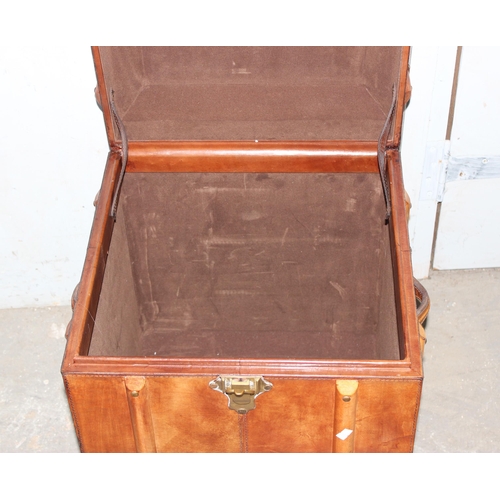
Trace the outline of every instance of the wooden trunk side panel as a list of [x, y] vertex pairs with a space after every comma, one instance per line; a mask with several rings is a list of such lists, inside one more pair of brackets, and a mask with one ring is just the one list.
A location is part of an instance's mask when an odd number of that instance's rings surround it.
[[111, 204], [112, 195], [120, 164], [120, 156], [116, 153], [109, 153], [107, 161], [104, 176], [101, 187], [99, 200], [94, 218], [78, 293], [78, 297], [75, 306], [62, 366], [63, 374], [72, 366], [75, 356], [87, 354], [91, 340], [94, 323], [102, 282], [105, 265], [105, 257], [111, 236], [111, 220], [108, 216]]
[[218, 452], [240, 452], [240, 443], [238, 417], [237, 413], [229, 409], [226, 396], [209, 388], [208, 383], [215, 377], [148, 377], [149, 400], [156, 439], [157, 452]]
[[116, 453], [135, 452], [136, 448], [129, 410], [125, 385], [122, 377], [67, 375], [64, 380], [76, 430], [80, 443], [81, 451], [86, 452], [112, 452]]
[[[274, 388], [256, 398], [256, 408], [243, 417], [227, 407], [227, 398], [222, 394], [209, 388], [208, 383], [216, 377], [146, 377], [147, 395], [152, 429], [147, 428], [159, 452], [242, 452], [266, 453], [271, 452], [314, 453], [331, 452], [337, 449], [337, 430], [334, 426], [336, 415], [336, 380], [310, 380], [269, 378]], [[412, 452], [422, 381], [360, 380], [357, 392], [357, 403], [355, 411], [354, 452]], [[65, 380], [74, 421], [82, 451], [89, 452], [137, 452], [136, 442], [142, 436], [134, 436], [124, 377], [67, 376]]]
[[412, 452], [415, 434], [417, 417], [420, 399], [422, 380], [405, 381], [383, 380], [364, 380], [359, 382], [355, 438], [355, 452]]
[[303, 452], [316, 453], [332, 451], [334, 411], [335, 389], [335, 380], [298, 380], [272, 379], [273, 387], [270, 392], [260, 395], [256, 400], [256, 408], [247, 414], [248, 424], [248, 451], [260, 453], [269, 452]]
[[399, 310], [399, 319], [400, 343], [405, 348], [404, 356], [411, 361], [412, 369], [422, 377], [422, 362], [417, 319], [410, 246], [404, 199], [405, 195], [402, 172], [401, 160], [399, 151], [389, 151], [388, 158], [388, 170], [391, 187], [392, 210], [393, 246], [393, 261], [397, 278], [396, 289], [396, 303]]

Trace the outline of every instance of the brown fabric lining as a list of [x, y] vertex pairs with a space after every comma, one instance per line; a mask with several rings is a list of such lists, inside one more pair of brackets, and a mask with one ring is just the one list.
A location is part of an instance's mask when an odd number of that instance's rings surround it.
[[101, 52], [107, 87], [115, 90], [116, 105], [126, 127], [130, 140], [349, 140], [376, 141], [391, 103], [392, 86], [398, 79], [401, 47], [102, 47]]
[[[141, 328], [135, 323], [132, 328], [141, 333], [139, 355], [174, 357], [367, 359], [399, 359], [399, 355], [388, 229], [383, 223], [384, 201], [378, 174], [233, 174], [158, 173], [154, 174], [127, 174], [123, 185], [118, 218], [125, 222], [115, 227], [111, 252], [123, 253], [124, 245], [114, 242], [125, 236], [116, 232], [126, 232], [135, 291], [123, 301], [104, 286], [101, 301], [113, 301], [118, 310], [138, 307], [127, 302], [137, 300], [141, 318]], [[103, 305], [98, 311], [100, 330], [118, 328]], [[130, 286], [119, 267], [108, 265], [106, 271], [123, 287]], [[112, 346], [96, 344], [91, 349], [92, 354], [121, 355]], [[111, 334], [113, 338], [131, 331]]]
[[379, 273], [376, 284], [377, 292], [376, 294], [379, 299], [378, 310], [376, 355], [377, 359], [399, 359], [401, 356], [397, 323], [397, 316], [395, 304], [395, 290], [394, 286], [395, 280], [393, 269], [388, 226], [385, 226], [381, 240]]
[[[342, 130], [342, 139], [355, 140], [360, 137], [364, 140], [377, 139], [385, 115], [375, 101], [365, 98], [368, 94], [365, 87], [332, 89], [328, 86], [267, 86], [264, 92], [261, 86], [251, 85], [185, 85], [149, 86], [141, 92], [124, 118], [130, 136], [137, 139], [161, 140], [165, 138], [174, 140], [331, 140], [333, 130]], [[155, 109], [149, 110], [149, 102], [155, 102]]]
[[125, 226], [126, 221], [121, 210], [119, 210], [117, 220], [114, 228], [102, 287], [89, 352], [91, 356], [110, 353], [114, 356], [134, 356], [140, 352], [141, 327], [139, 321], [139, 308], [132, 275], [131, 264]]

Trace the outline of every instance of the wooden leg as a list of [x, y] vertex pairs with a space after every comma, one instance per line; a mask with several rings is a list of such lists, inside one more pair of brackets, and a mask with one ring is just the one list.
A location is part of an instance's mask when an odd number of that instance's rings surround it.
[[125, 383], [132, 424], [136, 446], [138, 452], [156, 452], [156, 446], [152, 419], [149, 406], [146, 379], [145, 377], [130, 376], [125, 378]]
[[334, 430], [334, 452], [354, 452], [354, 443], [357, 399], [358, 381], [354, 380], [336, 380]]

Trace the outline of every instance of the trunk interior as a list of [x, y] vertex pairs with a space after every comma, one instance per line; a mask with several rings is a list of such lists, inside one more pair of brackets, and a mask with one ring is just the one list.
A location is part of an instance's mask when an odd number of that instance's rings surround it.
[[384, 224], [385, 204], [379, 175], [372, 173], [293, 174], [213, 173], [128, 173], [125, 177], [103, 282], [89, 354], [93, 356], [150, 356], [182, 358], [343, 359], [400, 359], [389, 227]]

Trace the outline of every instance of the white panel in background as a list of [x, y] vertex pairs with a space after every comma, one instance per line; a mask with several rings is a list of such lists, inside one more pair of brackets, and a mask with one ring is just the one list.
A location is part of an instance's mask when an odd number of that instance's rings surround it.
[[434, 268], [441, 270], [500, 267], [500, 178], [494, 179], [472, 180], [450, 182], [446, 185], [443, 204], [441, 211], [435, 251]]
[[462, 53], [451, 141], [451, 151], [436, 240], [434, 268], [443, 270], [500, 267], [500, 47], [464, 47]]
[[459, 80], [456, 101], [451, 140], [451, 157], [474, 156], [482, 157], [500, 155], [500, 47], [463, 47], [460, 66]]
[[[409, 223], [409, 232], [414, 276], [418, 278], [424, 278], [428, 276], [430, 268], [437, 206], [437, 194], [440, 177], [440, 164], [438, 156], [445, 146], [446, 133], [456, 60], [457, 46], [441, 47], [414, 46], [411, 53], [410, 76], [413, 89], [409, 105], [405, 112], [402, 140], [402, 162], [405, 187], [410, 197], [412, 204]], [[429, 154], [434, 150], [436, 155]]]

